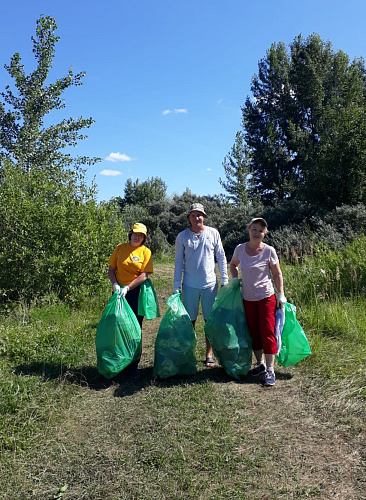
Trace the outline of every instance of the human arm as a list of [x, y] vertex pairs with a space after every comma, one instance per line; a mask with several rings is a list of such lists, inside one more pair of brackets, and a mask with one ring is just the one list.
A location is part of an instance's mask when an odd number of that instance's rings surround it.
[[175, 257], [174, 280], [174, 291], [181, 289], [181, 282], [183, 270], [184, 254], [184, 245], [182, 239], [181, 234], [178, 234], [175, 243]]
[[232, 276], [233, 279], [237, 279], [238, 277], [238, 268], [240, 261], [236, 259], [233, 257], [230, 262], [230, 272]]
[[114, 266], [109, 265], [108, 273], [108, 277], [111, 282], [113, 286], [113, 290], [115, 291], [119, 291], [120, 290], [120, 286], [118, 283], [116, 276], [116, 268], [112, 267]]
[[146, 272], [142, 272], [139, 276], [134, 279], [128, 286], [128, 289], [131, 290], [135, 288], [141, 284], [149, 278], [149, 274], [151, 273]]
[[277, 292], [277, 305], [278, 307], [282, 307], [286, 302], [286, 298], [284, 294], [283, 281], [283, 277], [281, 269], [279, 264], [278, 262], [275, 264], [270, 264], [270, 268]]
[[218, 265], [220, 273], [221, 279], [221, 285], [224, 286], [228, 283], [227, 262], [225, 253], [223, 247], [220, 235], [218, 233], [218, 237], [217, 242], [215, 248], [215, 255]]

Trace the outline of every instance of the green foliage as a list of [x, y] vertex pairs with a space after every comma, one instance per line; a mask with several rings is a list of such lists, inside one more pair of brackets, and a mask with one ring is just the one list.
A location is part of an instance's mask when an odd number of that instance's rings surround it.
[[229, 194], [229, 199], [236, 204], [248, 204], [250, 188], [252, 183], [252, 179], [249, 162], [249, 154], [245, 146], [243, 132], [237, 132], [235, 142], [229, 154], [224, 158], [223, 165], [225, 173], [226, 181], [223, 181], [220, 177], [219, 181], [221, 185]]
[[251, 90], [254, 98], [248, 97], [242, 109], [244, 134], [250, 168], [253, 178], [252, 196], [260, 196], [265, 205], [275, 205], [282, 200], [296, 198], [331, 209], [342, 204], [353, 204], [365, 201], [366, 169], [366, 96], [364, 79], [365, 67], [363, 59], [350, 62], [348, 56], [341, 51], [335, 53], [330, 42], [323, 42], [318, 35], [313, 34], [306, 39], [298, 36], [287, 50], [283, 43], [273, 44], [259, 63], [258, 75], [253, 76]]
[[115, 245], [124, 234], [115, 203], [97, 206], [95, 183], [88, 187], [82, 165], [93, 163], [98, 160], [82, 157], [74, 158], [60, 151], [67, 146], [77, 146], [77, 141], [84, 138], [80, 130], [93, 124], [93, 119], [68, 119], [47, 128], [43, 126], [44, 117], [52, 110], [65, 107], [60, 95], [71, 85], [81, 85], [84, 72], [74, 76], [71, 68], [67, 76], [47, 85], [45, 83], [52, 64], [58, 37], [54, 35], [57, 27], [54, 18], [41, 16], [37, 23], [36, 37], [32, 38], [37, 67], [30, 75], [26, 75], [19, 54], [15, 54], [6, 68], [15, 82], [16, 93], [8, 86], [1, 94], [5, 102], [0, 104], [0, 277], [2, 300], [24, 300], [28, 303], [48, 296], [75, 302], [105, 286], [106, 276], [106, 262]]
[[160, 177], [152, 177], [143, 182], [138, 179], [134, 182], [130, 179], [127, 180], [125, 185], [123, 198], [116, 198], [122, 209], [126, 205], [143, 206], [141, 207], [147, 208], [151, 204], [158, 202], [163, 202], [166, 198], [166, 192], [167, 188], [165, 183]]
[[286, 277], [285, 281], [286, 298], [295, 304], [311, 304], [315, 307], [319, 303], [327, 300], [336, 301], [342, 298], [358, 298], [364, 296], [366, 291], [366, 263], [364, 257], [366, 250], [366, 237], [361, 235], [338, 250], [331, 250], [325, 245], [320, 243], [314, 244], [312, 251], [313, 255], [302, 258], [297, 265], [286, 265], [283, 270]]
[[82, 170], [70, 170], [54, 169], [56, 180], [46, 175], [44, 171], [35, 169], [27, 172], [7, 162], [3, 169], [4, 178], [0, 186], [0, 272], [1, 292], [4, 300], [17, 300], [22, 298], [28, 302], [40, 297], [50, 294], [70, 300], [79, 300], [83, 294], [96, 294], [100, 287], [104, 287], [107, 266], [106, 262], [114, 247], [125, 234], [120, 221], [117, 217], [117, 206], [105, 205], [98, 206], [95, 200], [95, 186], [87, 187]]
[[0, 162], [6, 158], [11, 159], [26, 171], [35, 168], [48, 170], [51, 176], [54, 166], [60, 166], [64, 167], [73, 165], [92, 164], [100, 159], [83, 157], [72, 158], [69, 154], [64, 154], [60, 151], [67, 146], [76, 146], [78, 141], [87, 137], [79, 133], [81, 129], [90, 127], [93, 122], [91, 118], [65, 119], [60, 123], [44, 128], [44, 118], [50, 111], [62, 109], [65, 105], [61, 95], [68, 87], [81, 85], [85, 72], [74, 75], [71, 67], [67, 75], [46, 86], [46, 79], [51, 68], [55, 50], [55, 46], [59, 38], [55, 33], [57, 26], [55, 19], [49, 16], [41, 16], [37, 22], [36, 37], [32, 38], [33, 46], [37, 67], [30, 75], [26, 75], [18, 52], [11, 59], [11, 64], [4, 66], [14, 81], [16, 91], [11, 90], [9, 84], [1, 94], [5, 102], [0, 102]]

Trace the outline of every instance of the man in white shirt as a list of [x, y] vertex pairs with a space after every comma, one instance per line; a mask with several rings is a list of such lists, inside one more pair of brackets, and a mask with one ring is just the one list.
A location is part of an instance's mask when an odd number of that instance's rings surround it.
[[[215, 267], [215, 258], [217, 262], [221, 277], [221, 286], [228, 284], [227, 263], [219, 232], [214, 228], [204, 225], [204, 220], [207, 215], [202, 204], [198, 203], [192, 203], [187, 216], [191, 226], [178, 234], [175, 244], [174, 290], [178, 291], [181, 287], [182, 274], [183, 274], [182, 293], [182, 301], [190, 317], [194, 328], [198, 314], [199, 300], [201, 302], [203, 317], [206, 322], [217, 294], [218, 284]], [[206, 358], [205, 363], [207, 367], [214, 367], [215, 363], [211, 344], [206, 336]]]

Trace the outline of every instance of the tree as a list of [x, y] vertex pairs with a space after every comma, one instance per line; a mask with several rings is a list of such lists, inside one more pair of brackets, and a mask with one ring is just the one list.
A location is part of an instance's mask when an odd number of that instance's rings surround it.
[[122, 209], [126, 205], [139, 205], [144, 207], [148, 207], [151, 204], [158, 202], [164, 202], [167, 197], [166, 195], [167, 187], [164, 181], [158, 177], [152, 177], [141, 183], [138, 178], [133, 182], [130, 178], [126, 180], [124, 191], [124, 198], [116, 198]]
[[148, 227], [148, 236], [147, 245], [154, 254], [161, 253], [165, 253], [169, 250], [169, 246], [167, 242], [167, 236], [169, 233], [169, 228], [168, 219], [166, 215], [170, 209], [170, 201], [166, 194], [167, 187], [164, 181], [158, 177], [152, 177], [143, 182], [138, 179], [135, 181], [128, 179], [125, 184], [124, 193], [124, 198], [119, 197], [115, 198], [120, 208], [124, 225], [126, 231], [129, 231], [135, 222], [142, 222]]
[[341, 203], [357, 203], [365, 200], [366, 166], [366, 88], [365, 68], [363, 59], [351, 61], [342, 51], [334, 52], [330, 42], [323, 42], [318, 35], [314, 34], [304, 40], [301, 36], [297, 37], [287, 50], [283, 43], [273, 44], [259, 64], [259, 74], [254, 76], [251, 88], [254, 99], [247, 98], [242, 110], [245, 142], [248, 148], [254, 186], [253, 193], [258, 192], [263, 202], [268, 205], [274, 205], [285, 199], [300, 199], [317, 204], [322, 204], [331, 209]]
[[58, 110], [66, 107], [60, 95], [69, 87], [81, 85], [86, 72], [81, 72], [75, 75], [71, 67], [67, 75], [48, 85], [45, 83], [52, 64], [55, 52], [55, 46], [59, 38], [55, 33], [57, 26], [54, 18], [47, 16], [41, 16], [37, 22], [36, 37], [32, 37], [33, 51], [37, 64], [36, 68], [31, 74], [26, 75], [19, 53], [15, 53], [11, 59], [10, 65], [5, 65], [6, 70], [14, 80], [17, 93], [12, 91], [9, 85], [0, 94], [4, 100], [0, 105], [0, 165], [5, 158], [15, 161], [25, 172], [35, 168], [47, 169], [51, 171], [56, 167], [76, 166], [86, 164], [91, 165], [100, 159], [81, 157], [72, 158], [69, 154], [62, 154], [61, 150], [67, 146], [76, 146], [77, 141], [86, 138], [80, 133], [81, 129], [90, 127], [93, 122], [92, 118], [65, 119], [60, 123], [44, 128], [44, 117], [52, 110]]
[[248, 151], [250, 169], [252, 174], [252, 184], [251, 195], [255, 197], [258, 193], [262, 201], [267, 204], [272, 204], [292, 196], [300, 179], [295, 165], [296, 155], [292, 148], [292, 130], [295, 119], [295, 112], [291, 96], [291, 85], [289, 80], [290, 60], [284, 44], [280, 43], [271, 46], [265, 58], [260, 61], [258, 75], [254, 75], [251, 87], [253, 98], [247, 98], [243, 109], [242, 107], [244, 136]]
[[59, 124], [44, 128], [43, 119], [50, 110], [65, 107], [60, 97], [63, 90], [70, 85], [81, 85], [82, 72], [74, 77], [71, 69], [68, 76], [48, 86], [43, 85], [52, 64], [55, 44], [58, 39], [54, 34], [56, 27], [54, 19], [42, 16], [37, 23], [37, 38], [32, 41], [38, 66], [30, 76], [26, 76], [18, 54], [14, 55], [8, 70], [15, 79], [18, 97], [8, 88], [0, 94], [6, 99], [0, 106], [0, 264], [1, 300], [24, 300], [28, 303], [46, 296], [75, 302], [107, 288], [107, 260], [115, 245], [126, 237], [116, 203], [98, 205], [96, 201], [96, 187], [94, 183], [88, 185], [85, 180], [86, 170], [80, 165], [93, 163], [96, 159], [76, 158], [61, 153], [62, 147], [75, 145], [77, 140], [83, 138], [78, 131], [85, 126], [89, 127], [94, 120], [64, 120]]
[[223, 164], [224, 172], [225, 170], [226, 181], [219, 179], [219, 182], [224, 189], [229, 193], [229, 197], [234, 203], [239, 204], [239, 203], [248, 204], [251, 181], [251, 175], [249, 163], [249, 155], [246, 149], [243, 134], [240, 130], [238, 133], [237, 131], [235, 142], [231, 150], [224, 159]]

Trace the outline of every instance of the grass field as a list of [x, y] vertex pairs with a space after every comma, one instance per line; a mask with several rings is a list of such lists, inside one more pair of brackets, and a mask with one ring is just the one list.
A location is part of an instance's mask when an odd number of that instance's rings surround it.
[[[32, 499], [201, 499], [205, 498], [228, 499], [366, 499], [365, 399], [366, 395], [366, 301], [359, 298], [340, 301], [326, 301], [298, 306], [298, 318], [309, 338], [313, 354], [296, 366], [289, 368], [276, 367], [277, 382], [275, 388], [265, 389], [247, 377], [237, 381], [229, 378], [221, 368], [207, 369], [201, 362], [204, 358], [203, 318], [197, 320], [197, 346], [198, 372], [193, 377], [153, 380], [154, 343], [160, 320], [145, 321], [143, 331], [143, 353], [138, 381], [123, 379], [106, 384], [98, 376], [94, 344], [95, 330], [108, 296], [108, 291], [76, 312], [61, 304], [45, 305], [28, 309], [19, 305], [3, 312], [0, 321], [0, 498], [5, 500]], [[166, 310], [165, 302], [172, 291], [173, 264], [155, 265], [154, 282], [163, 315]], [[288, 287], [296, 298], [295, 287], [288, 277]]]

